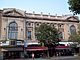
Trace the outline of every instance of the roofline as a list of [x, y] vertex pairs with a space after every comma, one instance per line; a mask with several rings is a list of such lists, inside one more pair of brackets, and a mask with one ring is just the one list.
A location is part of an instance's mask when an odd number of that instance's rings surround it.
[[3, 14], [3, 17], [7, 17], [20, 18], [28, 19], [32, 19], [37, 20], [35, 19], [40, 20], [45, 20], [52, 21], [56, 21], [69, 22], [74, 22], [79, 23], [78, 19], [77, 21], [75, 21], [66, 20], [64, 19], [65, 20], [59, 19], [57, 19], [45, 18], [33, 17], [25, 16], [27, 17], [19, 16], [15, 16], [7, 15]]

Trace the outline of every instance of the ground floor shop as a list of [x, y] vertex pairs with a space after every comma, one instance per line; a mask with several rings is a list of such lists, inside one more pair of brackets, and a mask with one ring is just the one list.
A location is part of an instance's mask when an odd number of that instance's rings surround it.
[[23, 47], [3, 47], [2, 50], [3, 55], [3, 59], [15, 59], [20, 58], [24, 58], [24, 52]]
[[31, 44], [33, 45], [28, 45], [26, 49], [25, 47], [26, 56], [29, 58], [36, 57], [34, 58], [46, 57], [48, 56], [48, 47], [41, 46], [37, 44]]
[[38, 58], [42, 58], [51, 57], [55, 55], [56, 56], [66, 56], [73, 55], [74, 51], [72, 50], [73, 49], [68, 46], [57, 46], [53, 49], [54, 48], [43, 47], [45, 46], [33, 45], [29, 45], [26, 47], [19, 46], [15, 47], [4, 47], [1, 49], [2, 51], [1, 50], [2, 54], [1, 55], [3, 59], [14, 59], [27, 58], [33, 58], [31, 57]]
[[56, 46], [55, 49], [55, 56], [73, 56], [74, 54], [74, 49], [69, 47], [70, 46]]
[[32, 58], [34, 54], [34, 58], [44, 58], [48, 57], [47, 52], [48, 51], [26, 51], [25, 59], [26, 58]]
[[6, 51], [8, 52], [3, 52], [3, 55], [4, 59], [16, 59], [24, 57], [22, 56], [23, 52], [21, 51]]

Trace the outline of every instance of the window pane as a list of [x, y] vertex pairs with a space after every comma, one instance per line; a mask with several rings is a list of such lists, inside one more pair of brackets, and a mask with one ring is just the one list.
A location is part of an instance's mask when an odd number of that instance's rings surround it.
[[76, 34], [76, 29], [74, 25], [73, 24], [70, 28], [70, 33], [72, 34]]
[[13, 22], [9, 24], [8, 37], [10, 39], [17, 39], [18, 31], [18, 25], [14, 22]]
[[28, 31], [27, 35], [29, 40], [31, 39], [31, 31]]

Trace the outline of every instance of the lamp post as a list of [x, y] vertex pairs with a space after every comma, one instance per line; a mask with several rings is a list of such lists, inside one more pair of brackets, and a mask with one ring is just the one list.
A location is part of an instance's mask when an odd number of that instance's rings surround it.
[[24, 17], [23, 27], [24, 31], [23, 29], [23, 34], [24, 46], [24, 55], [28, 54], [27, 53], [25, 49], [27, 46], [26, 35], [26, 10], [24, 13], [25, 17], [24, 15], [25, 19]]

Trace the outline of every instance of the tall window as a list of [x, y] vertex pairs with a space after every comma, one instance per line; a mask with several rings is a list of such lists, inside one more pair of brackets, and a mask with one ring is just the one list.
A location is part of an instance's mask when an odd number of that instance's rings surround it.
[[59, 39], [63, 39], [63, 33], [61, 31], [59, 34]]
[[71, 25], [70, 28], [70, 33], [72, 34], [76, 34], [76, 29], [74, 25]]
[[28, 31], [27, 34], [28, 40], [31, 40], [31, 31]]
[[8, 34], [8, 38], [11, 39], [17, 39], [18, 33], [18, 26], [16, 22], [11, 22], [9, 25]]

